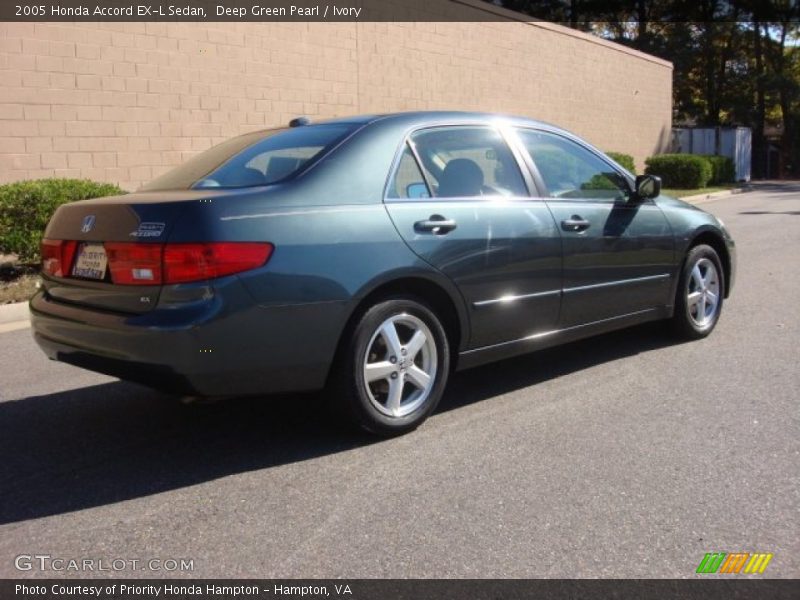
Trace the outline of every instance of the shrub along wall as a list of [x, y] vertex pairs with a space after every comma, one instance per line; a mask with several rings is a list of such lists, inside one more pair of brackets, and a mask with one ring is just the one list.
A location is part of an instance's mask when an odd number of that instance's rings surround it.
[[733, 182], [735, 177], [735, 166], [729, 157], [686, 154], [663, 154], [649, 157], [645, 162], [646, 166], [645, 173], [660, 176], [665, 188], [689, 189], [702, 188], [710, 184], [718, 185]]
[[43, 233], [49, 219], [61, 204], [79, 200], [126, 193], [116, 185], [77, 179], [42, 179], [33, 181], [23, 181], [0, 186], [0, 254], [16, 254], [21, 262], [37, 263], [40, 259], [40, 245]]
[[735, 166], [733, 162], [729, 157], [714, 155], [704, 155], [711, 165], [712, 171], [711, 179], [709, 183], [713, 185], [731, 183], [735, 181]]

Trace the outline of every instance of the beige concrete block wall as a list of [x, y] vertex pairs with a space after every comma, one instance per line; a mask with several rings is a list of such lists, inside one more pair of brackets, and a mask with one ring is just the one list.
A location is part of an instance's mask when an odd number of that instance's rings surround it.
[[0, 182], [47, 177], [82, 177], [112, 182], [130, 190], [211, 145], [238, 133], [285, 124], [296, 115], [322, 118], [352, 114], [423, 109], [457, 109], [508, 112], [546, 120], [570, 129], [602, 148], [633, 154], [641, 169], [645, 157], [665, 147], [671, 126], [671, 64], [553, 24], [509, 22], [431, 23], [0, 23]]

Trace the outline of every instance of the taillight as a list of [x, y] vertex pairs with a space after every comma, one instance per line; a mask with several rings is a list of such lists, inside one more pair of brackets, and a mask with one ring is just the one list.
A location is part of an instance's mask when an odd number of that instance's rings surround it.
[[116, 284], [131, 285], [157, 285], [162, 283], [162, 244], [128, 243], [112, 243], [108, 242], [104, 244], [106, 250], [112, 282]]
[[[274, 249], [271, 243], [231, 242], [160, 244], [117, 242], [105, 242], [104, 246], [112, 282], [121, 285], [159, 285], [197, 281], [229, 275], [260, 267], [268, 261]], [[57, 277], [67, 277], [79, 242], [44, 239], [41, 244], [42, 272]]]
[[77, 245], [77, 241], [70, 241], [43, 239], [41, 244], [42, 270], [45, 274], [57, 277], [64, 277], [68, 276], [70, 267], [71, 267]]
[[274, 248], [268, 243], [215, 242], [209, 243], [167, 244], [164, 248], [163, 264], [164, 268], [164, 283], [179, 283], [214, 278], [237, 273], [259, 267], [266, 263]]

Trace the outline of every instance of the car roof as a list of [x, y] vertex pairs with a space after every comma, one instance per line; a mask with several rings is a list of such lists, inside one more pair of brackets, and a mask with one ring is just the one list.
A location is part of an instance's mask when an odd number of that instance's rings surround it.
[[[351, 125], [359, 129], [367, 125], [394, 127], [399, 126], [409, 129], [414, 129], [430, 125], [465, 124], [484, 124], [492, 122], [524, 127], [533, 127], [561, 133], [574, 137], [572, 133], [550, 123], [520, 116], [501, 113], [461, 111], [429, 110], [431, 111], [415, 111], [391, 113], [354, 115], [320, 120], [308, 120], [307, 124], [296, 125], [296, 127], [313, 127], [319, 125]], [[250, 132], [241, 135], [264, 134], [278, 130], [290, 128], [288, 124]]]
[[319, 121], [312, 121], [309, 125], [338, 123], [367, 124], [378, 124], [382, 122], [393, 123], [402, 122], [410, 126], [415, 126], [428, 124], [452, 122], [472, 122], [477, 123], [491, 121], [497, 121], [515, 125], [533, 126], [561, 130], [557, 126], [541, 121], [519, 116], [501, 113], [460, 111], [430, 110], [432, 111], [415, 111], [379, 114], [347, 116]]

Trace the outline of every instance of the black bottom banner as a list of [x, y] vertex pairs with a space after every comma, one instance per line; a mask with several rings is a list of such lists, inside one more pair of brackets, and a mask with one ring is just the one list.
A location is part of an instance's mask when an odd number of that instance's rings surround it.
[[734, 599], [797, 600], [800, 596], [800, 583], [796, 580], [737, 580], [717, 578], [713, 579], [673, 580], [666, 579], [642, 580], [520, 580], [379, 580], [375, 579], [331, 580], [220, 580], [203, 579], [137, 580], [90, 579], [54, 580], [0, 580], [0, 599], [71, 600], [81, 598], [105, 600], [118, 599], [223, 600], [263, 598], [275, 600], [500, 600], [530, 599], [553, 600], [603, 600]]

